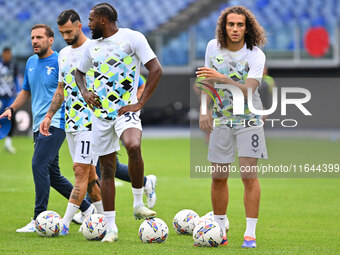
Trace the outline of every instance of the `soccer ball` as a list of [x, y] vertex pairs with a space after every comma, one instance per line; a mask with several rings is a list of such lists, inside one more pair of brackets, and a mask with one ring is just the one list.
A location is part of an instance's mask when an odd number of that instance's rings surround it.
[[182, 210], [176, 214], [173, 220], [173, 224], [174, 228], [178, 234], [192, 234], [197, 220], [199, 219], [199, 215], [195, 212], [193, 210], [185, 209], [183, 210]]
[[[197, 224], [199, 224], [205, 221], [214, 221], [214, 214], [212, 210], [211, 212], [209, 212], [205, 215], [200, 218], [197, 222]], [[226, 231], [228, 232], [230, 224], [228, 219], [227, 216], [225, 221]]]
[[147, 243], [161, 243], [166, 241], [169, 233], [168, 227], [166, 223], [162, 220], [158, 218], [151, 218], [153, 219], [148, 219], [146, 220], [140, 225], [138, 235], [142, 242]]
[[106, 235], [107, 225], [103, 215], [99, 214], [92, 214], [87, 217], [86, 217], [81, 226], [81, 231], [84, 237], [88, 240], [101, 240]]
[[216, 247], [220, 245], [222, 241], [223, 237], [223, 233], [217, 222], [213, 221], [207, 221], [209, 222], [204, 222], [196, 226], [193, 232], [193, 236], [194, 242], [196, 246], [205, 247]]
[[45, 211], [40, 213], [36, 219], [35, 224], [36, 233], [43, 237], [53, 237], [58, 236], [60, 231], [61, 231], [62, 225], [62, 219], [59, 214], [53, 211]]

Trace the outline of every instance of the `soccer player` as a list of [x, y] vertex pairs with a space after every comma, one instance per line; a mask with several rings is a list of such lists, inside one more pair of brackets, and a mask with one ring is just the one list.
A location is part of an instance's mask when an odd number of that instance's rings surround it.
[[[147, 199], [147, 206], [151, 209], [155, 206], [156, 202], [156, 193], [155, 189], [157, 182], [157, 177], [154, 175], [153, 175], [144, 176], [143, 186], [144, 188], [144, 194], [146, 195]], [[118, 157], [116, 157], [116, 169], [115, 178], [117, 178], [124, 181], [131, 182], [131, 180], [128, 171], [128, 166], [125, 164], [121, 163], [118, 159]], [[138, 86], [137, 95], [137, 99], [139, 100], [145, 88], [145, 84], [144, 80], [140, 75]], [[73, 217], [72, 221], [73, 221], [78, 224], [82, 224], [82, 223], [86, 216], [82, 212], [79, 212]], [[99, 161], [96, 167], [96, 173], [100, 180], [101, 179], [100, 166]], [[90, 202], [91, 202], [91, 198], [87, 195], [85, 199], [86, 199]]]
[[[57, 21], [60, 32], [65, 40], [70, 46], [65, 47], [59, 54], [59, 84], [54, 96], [50, 107], [45, 118], [40, 126], [40, 132], [44, 135], [49, 135], [48, 129], [51, 122], [51, 118], [60, 107], [64, 101], [64, 88], [66, 97], [66, 108], [65, 113], [67, 122], [66, 125], [66, 135], [74, 164], [73, 168], [75, 173], [75, 184], [63, 219], [64, 227], [60, 235], [67, 234], [72, 217], [78, 224], [83, 222], [84, 213], [80, 213], [78, 217], [74, 217], [86, 192], [86, 188], [88, 188], [88, 193], [98, 213], [103, 213], [103, 210], [99, 188], [96, 184], [97, 180], [95, 167], [98, 157], [92, 156], [92, 149], [90, 143], [91, 131], [91, 123], [92, 113], [83, 100], [74, 82], [73, 72], [75, 67], [79, 63], [86, 45], [90, 40], [83, 35], [79, 14], [73, 10], [64, 10], [58, 17]], [[155, 181], [153, 176], [144, 177], [154, 204], [156, 196], [154, 191]], [[129, 179], [128, 170], [122, 166], [119, 170], [118, 178]], [[84, 145], [89, 144], [89, 150], [84, 150]], [[90, 81], [92, 72], [88, 72]]]
[[[252, 171], [257, 165], [258, 158], [267, 158], [267, 153], [263, 128], [259, 127], [261, 117], [251, 113], [248, 107], [247, 101], [245, 101], [245, 115], [233, 115], [233, 102], [241, 97], [232, 96], [230, 89], [223, 88], [223, 84], [229, 84], [242, 91], [246, 99], [248, 93], [252, 93], [252, 101], [255, 109], [262, 109], [262, 104], [258, 92], [258, 87], [261, 82], [265, 60], [265, 55], [257, 46], [263, 45], [266, 40], [265, 31], [258, 23], [252, 13], [244, 7], [236, 6], [227, 8], [221, 12], [216, 29], [216, 39], [211, 40], [207, 46], [205, 60], [205, 67], [198, 68], [197, 77], [204, 77], [205, 84], [215, 87], [221, 99], [222, 104], [216, 101], [211, 112], [204, 108], [209, 102], [201, 103], [200, 128], [211, 133], [208, 152], [208, 159], [215, 169], [227, 169], [234, 160], [236, 148], [238, 153], [241, 176], [244, 186], [244, 203], [246, 215], [246, 229], [244, 236], [243, 248], [256, 248], [255, 230], [259, 212], [260, 192], [260, 187], [256, 171]], [[224, 238], [222, 244], [227, 245], [227, 238], [225, 230], [225, 220], [228, 201], [228, 186], [227, 182], [229, 173], [215, 172], [212, 176], [211, 197], [215, 218], [223, 230]]]
[[[2, 52], [2, 58], [0, 62], [0, 114], [8, 107], [12, 104], [16, 96], [19, 89], [17, 76], [18, 72], [17, 66], [13, 63], [12, 59], [12, 55], [11, 48], [5, 46]], [[4, 149], [11, 153], [15, 155], [16, 151], [12, 144], [12, 137], [15, 127], [15, 114], [11, 119], [11, 129], [8, 135], [5, 139]]]
[[[97, 4], [91, 10], [89, 16], [89, 26], [92, 32], [92, 38], [97, 40], [91, 41], [76, 71], [76, 82], [79, 89], [90, 108], [94, 110], [94, 117], [92, 123], [93, 132], [92, 137], [93, 152], [99, 156], [102, 174], [101, 189], [105, 216], [108, 224], [108, 231], [102, 242], [112, 242], [118, 239], [118, 231], [115, 222], [115, 188], [114, 177], [116, 169], [116, 153], [119, 149], [119, 139], [121, 139], [127, 151], [129, 159], [128, 166], [134, 200], [134, 214], [136, 218], [148, 218], [153, 217], [157, 214], [143, 205], [143, 174], [144, 170], [141, 152], [141, 143], [142, 129], [138, 112], [151, 96], [157, 85], [162, 73], [161, 67], [155, 55], [144, 36], [140, 33], [129, 29], [118, 28], [116, 24], [117, 18], [117, 11], [110, 4]], [[140, 61], [148, 68], [149, 73], [144, 92], [138, 102], [136, 95], [140, 69]], [[87, 90], [85, 73], [92, 68], [94, 69], [94, 92]]]
[[75, 68], [82, 56], [84, 50], [89, 41], [81, 31], [81, 26], [79, 15], [73, 10], [65, 10], [58, 16], [57, 20], [59, 31], [68, 45], [60, 51], [58, 60], [59, 72], [58, 86], [55, 92], [50, 106], [45, 117], [40, 126], [40, 133], [46, 136], [50, 135], [49, 129], [51, 124], [51, 120], [63, 104], [65, 95], [66, 136], [73, 161], [73, 166], [75, 177], [75, 183], [63, 219], [63, 228], [60, 235], [67, 235], [69, 232], [69, 226], [74, 216], [77, 212], [82, 202], [87, 191], [98, 213], [104, 214], [99, 187], [96, 182], [98, 182], [95, 167], [97, 163], [98, 157], [93, 156], [90, 143], [91, 135], [91, 111], [86, 105], [79, 93], [73, 77]]
[[[13, 103], [0, 117], [12, 118], [12, 113], [18, 109], [31, 97], [33, 120], [34, 152], [32, 162], [32, 167], [35, 186], [35, 207], [33, 219], [25, 226], [15, 232], [35, 232], [35, 218], [42, 212], [46, 210], [49, 198], [50, 186], [51, 186], [62, 195], [66, 198], [69, 199], [73, 186], [65, 177], [61, 175], [59, 167], [59, 157], [58, 152], [65, 138], [65, 130], [64, 132], [65, 121], [63, 112], [65, 107], [60, 108], [51, 121], [52, 123], [49, 132], [51, 135], [47, 137], [39, 133], [39, 126], [46, 114], [54, 93], [57, 87], [58, 65], [58, 54], [52, 50], [52, 45], [54, 41], [54, 34], [51, 28], [44, 24], [35, 24], [31, 30], [31, 41], [35, 55], [31, 56], [27, 61], [23, 85], [23, 89], [19, 94]], [[80, 207], [81, 211], [90, 213], [91, 209], [91, 204], [84, 200]]]

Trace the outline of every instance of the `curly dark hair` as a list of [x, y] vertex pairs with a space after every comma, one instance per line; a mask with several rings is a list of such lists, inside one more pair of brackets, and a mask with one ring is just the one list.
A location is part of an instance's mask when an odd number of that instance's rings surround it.
[[257, 21], [255, 17], [251, 12], [251, 11], [246, 8], [242, 6], [232, 6], [234, 7], [229, 7], [221, 11], [221, 13], [218, 19], [216, 30], [216, 38], [221, 48], [227, 48], [227, 33], [226, 29], [227, 21], [227, 16], [231, 13], [239, 14], [245, 16], [246, 20], [246, 28], [247, 32], [245, 35], [245, 40], [248, 49], [252, 50], [254, 46], [264, 46], [267, 40], [265, 31], [261, 25]]

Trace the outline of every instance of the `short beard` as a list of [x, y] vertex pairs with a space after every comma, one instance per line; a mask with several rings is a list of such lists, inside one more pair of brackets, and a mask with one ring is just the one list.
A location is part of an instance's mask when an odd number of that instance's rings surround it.
[[65, 42], [69, 45], [72, 45], [76, 43], [77, 43], [77, 42], [79, 38], [79, 34], [75, 35], [75, 37], [71, 40], [73, 41], [67, 42], [67, 41]]
[[103, 31], [97, 28], [94, 28], [92, 31], [92, 39], [97, 39], [103, 37]]
[[48, 49], [47, 47], [44, 49], [40, 49], [42, 50], [38, 53], [35, 53], [40, 57], [41, 57], [45, 55], [47, 53]]

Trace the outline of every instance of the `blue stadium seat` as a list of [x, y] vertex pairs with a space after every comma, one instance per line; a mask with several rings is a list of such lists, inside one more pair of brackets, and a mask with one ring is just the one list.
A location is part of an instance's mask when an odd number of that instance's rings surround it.
[[[14, 53], [23, 56], [28, 56], [32, 54], [32, 48], [26, 46], [31, 44], [29, 35], [31, 26], [37, 23], [45, 23], [51, 26], [56, 35], [54, 46], [55, 49], [60, 49], [66, 45], [61, 36], [57, 33], [58, 29], [56, 23], [56, 19], [59, 13], [65, 9], [74, 8], [80, 15], [86, 35], [90, 37], [90, 33], [87, 27], [90, 8], [96, 4], [103, 2], [102, 0], [85, 0], [81, 1], [77, 0], [24, 0], [8, 0], [10, 1], [0, 0], [0, 15], [2, 19], [2, 23], [6, 29], [1, 29], [0, 44], [0, 48], [9, 44], [9, 38], [14, 38], [14, 42], [12, 45]], [[196, 0], [175, 0], [171, 1], [165, 0], [126, 0], [122, 1], [112, 1], [118, 12], [119, 27], [127, 27], [138, 30], [146, 34], [155, 29], [160, 25], [165, 23]], [[23, 29], [24, 24], [28, 24], [23, 33], [16, 33], [14, 37], [12, 31], [16, 31]], [[13, 27], [13, 30], [9, 30], [8, 27]]]
[[[215, 35], [216, 22], [221, 10], [233, 5], [243, 5], [252, 10], [259, 22], [266, 29], [268, 36], [268, 43], [264, 50], [281, 51], [294, 51], [294, 32], [296, 28], [300, 28], [301, 39], [300, 43], [303, 47], [303, 36], [307, 29], [314, 26], [324, 26], [329, 32], [332, 44], [335, 39], [335, 29], [340, 23], [340, 0], [292, 0], [283, 2], [278, 0], [229, 0], [219, 6], [218, 10], [213, 12], [192, 26], [196, 34], [196, 43], [195, 54], [197, 59], [204, 59], [206, 45]], [[30, 30], [32, 25], [38, 23], [46, 23], [50, 25], [56, 34], [55, 38], [54, 49], [60, 49], [66, 45], [59, 33], [56, 21], [57, 16], [62, 10], [72, 8], [78, 11], [82, 20], [85, 34], [90, 38], [91, 34], [87, 26], [90, 8], [103, 0], [25, 0], [0, 0], [0, 49], [7, 45], [11, 45], [16, 55], [26, 57], [32, 54], [32, 49], [30, 41]], [[128, 0], [120, 1], [111, 1], [118, 11], [119, 26], [132, 28], [147, 34], [174, 17], [196, 0]], [[164, 64], [175, 65], [187, 64], [189, 48], [188, 41], [188, 32], [179, 33], [178, 38], [173, 38], [164, 45], [164, 49], [162, 53]]]

